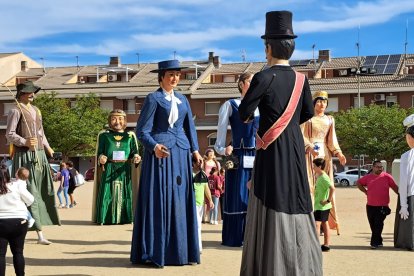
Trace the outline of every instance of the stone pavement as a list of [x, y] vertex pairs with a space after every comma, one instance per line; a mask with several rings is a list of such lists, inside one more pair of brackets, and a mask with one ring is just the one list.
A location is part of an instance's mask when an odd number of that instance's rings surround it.
[[[130, 248], [132, 231], [132, 225], [100, 226], [95, 225], [90, 222], [91, 212], [92, 189], [93, 183], [89, 182], [75, 191], [76, 200], [80, 203], [73, 209], [59, 209], [62, 222], [62, 226], [54, 226], [44, 227], [45, 236], [54, 243], [48, 246], [36, 244], [36, 236], [35, 232], [29, 232], [26, 239], [25, 253], [26, 263], [26, 275], [32, 276], [37, 275], [108, 275], [112, 276], [137, 275], [143, 276], [150, 275], [162, 276], [167, 275], [179, 276], [186, 275], [238, 275], [241, 258], [241, 248], [233, 248], [221, 246], [221, 225], [215, 225], [203, 224], [202, 238], [204, 248], [200, 265], [176, 266], [171, 266], [160, 269], [141, 266], [132, 266], [129, 261]], [[341, 225], [341, 232], [339, 236], [332, 232], [331, 251], [323, 254], [324, 258], [324, 275], [342, 276], [369, 275], [414, 275], [414, 252], [393, 248], [393, 230], [396, 201], [396, 195], [392, 194], [390, 207], [394, 210], [387, 219], [383, 235], [384, 239], [384, 248], [372, 251], [369, 247], [370, 230], [365, 213], [365, 196], [355, 187], [350, 188], [337, 188], [338, 213]], [[10, 250], [7, 254], [7, 270], [6, 275], [14, 275]]]

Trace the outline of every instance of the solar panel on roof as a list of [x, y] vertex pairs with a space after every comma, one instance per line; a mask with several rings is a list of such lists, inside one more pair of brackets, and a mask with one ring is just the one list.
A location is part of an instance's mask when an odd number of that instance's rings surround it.
[[384, 72], [384, 74], [393, 74], [395, 73], [397, 69], [399, 64], [393, 63], [394, 64], [390, 64], [386, 65]]
[[370, 65], [374, 65], [377, 58], [377, 56], [367, 56], [363, 65], [366, 66]]
[[401, 54], [397, 55], [391, 55], [389, 61], [389, 63], [395, 63], [399, 64], [401, 56]]
[[368, 56], [366, 57], [364, 62], [362, 65], [363, 67], [374, 68], [377, 70], [376, 74], [395, 74], [398, 68], [400, 62], [401, 56], [401, 54], [396, 54], [394, 55], [388, 55]]
[[381, 55], [379, 56], [378, 57], [376, 63], [377, 64], [386, 64], [388, 63], [389, 55]]
[[378, 75], [379, 74], [383, 74], [384, 70], [386, 65], [381, 64], [379, 65], [375, 65], [374, 67], [376, 70]]
[[290, 66], [307, 66], [310, 62], [312, 60], [290, 60], [289, 62]]

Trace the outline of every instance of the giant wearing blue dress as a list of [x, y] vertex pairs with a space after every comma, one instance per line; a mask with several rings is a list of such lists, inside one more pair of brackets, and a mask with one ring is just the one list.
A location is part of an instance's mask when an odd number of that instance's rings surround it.
[[141, 177], [134, 223], [131, 253], [131, 262], [135, 264], [151, 263], [159, 267], [166, 265], [182, 265], [200, 262], [197, 229], [195, 198], [192, 181], [192, 159], [201, 164], [202, 158], [198, 152], [198, 145], [196, 132], [189, 103], [186, 97], [174, 91], [173, 88], [177, 86], [181, 69], [178, 60], [159, 62], [159, 69], [152, 72], [159, 72], [160, 88], [146, 97], [137, 126], [137, 137], [145, 148]]

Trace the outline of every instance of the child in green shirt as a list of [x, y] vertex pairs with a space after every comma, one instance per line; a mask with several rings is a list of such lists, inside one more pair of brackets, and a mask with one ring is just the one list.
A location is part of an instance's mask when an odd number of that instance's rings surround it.
[[211, 210], [214, 206], [210, 190], [208, 186], [208, 178], [204, 171], [200, 169], [199, 165], [193, 164], [193, 182], [195, 195], [197, 215], [198, 233], [200, 255], [202, 251], [201, 230], [201, 225], [204, 206], [205, 199], [208, 203]]
[[325, 160], [321, 158], [313, 159], [313, 169], [317, 177], [315, 188], [314, 205], [314, 214], [316, 225], [316, 230], [318, 235], [322, 225], [324, 236], [324, 243], [321, 247], [322, 251], [326, 252], [330, 250], [329, 244], [330, 238], [329, 226], [327, 222], [328, 220], [330, 210], [332, 207], [331, 200], [332, 202], [333, 195], [335, 188], [329, 177], [324, 170], [325, 166]]

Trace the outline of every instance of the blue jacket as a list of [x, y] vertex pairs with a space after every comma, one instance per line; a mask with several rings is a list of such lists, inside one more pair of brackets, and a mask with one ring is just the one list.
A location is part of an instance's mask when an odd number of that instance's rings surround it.
[[183, 149], [189, 149], [193, 152], [199, 149], [198, 146], [197, 135], [191, 109], [188, 101], [186, 97], [174, 91], [174, 95], [182, 102], [178, 106], [179, 115], [178, 119], [174, 124], [172, 129], [170, 126], [168, 120], [171, 107], [171, 102], [166, 100], [162, 88], [159, 88], [158, 90], [147, 95], [142, 108], [140, 116], [138, 120], [136, 129], [137, 137], [147, 150], [152, 152], [157, 144], [161, 144], [169, 148], [177, 146]]

